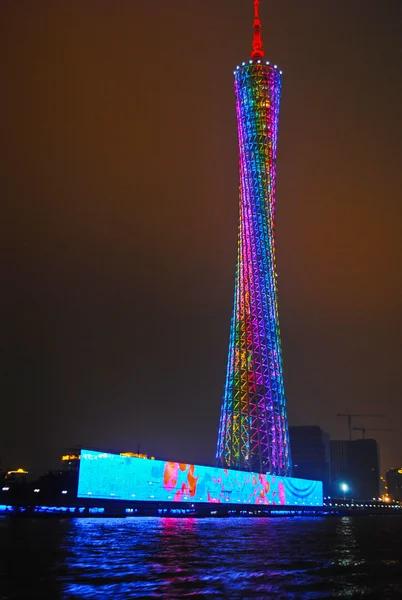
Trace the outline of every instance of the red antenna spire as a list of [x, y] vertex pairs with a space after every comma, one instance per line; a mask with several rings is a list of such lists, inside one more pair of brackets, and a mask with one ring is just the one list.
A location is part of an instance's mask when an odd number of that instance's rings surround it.
[[254, 0], [254, 35], [252, 47], [251, 58], [254, 59], [262, 59], [264, 56], [263, 46], [261, 36], [261, 22], [259, 16], [259, 10], [260, 0]]

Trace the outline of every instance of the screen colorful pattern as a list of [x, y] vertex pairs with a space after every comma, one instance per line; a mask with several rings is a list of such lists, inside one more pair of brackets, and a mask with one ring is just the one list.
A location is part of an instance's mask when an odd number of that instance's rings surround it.
[[135, 501], [248, 504], [253, 505], [308, 505], [319, 506], [323, 505], [322, 482], [239, 471], [182, 463], [126, 457], [118, 455], [87, 450], [82, 449], [81, 454], [78, 490], [78, 497]]

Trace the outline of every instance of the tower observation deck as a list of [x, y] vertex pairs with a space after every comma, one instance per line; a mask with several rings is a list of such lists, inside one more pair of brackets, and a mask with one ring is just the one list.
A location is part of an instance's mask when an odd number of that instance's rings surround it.
[[276, 162], [281, 83], [281, 73], [276, 66], [264, 60], [259, 11], [259, 0], [254, 0], [254, 35], [250, 60], [235, 70], [235, 89], [238, 132], [240, 181], [238, 247], [233, 311], [231, 323], [227, 370], [220, 419], [215, 465], [220, 467], [291, 476], [291, 465], [278, 310], [278, 290], [275, 249], [275, 202]]

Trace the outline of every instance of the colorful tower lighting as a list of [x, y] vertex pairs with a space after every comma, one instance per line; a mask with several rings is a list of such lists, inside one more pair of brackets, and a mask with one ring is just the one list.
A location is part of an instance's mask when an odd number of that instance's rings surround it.
[[240, 186], [238, 249], [233, 313], [231, 323], [227, 371], [221, 412], [216, 455], [216, 466], [291, 476], [291, 466], [278, 311], [278, 290], [275, 251], [275, 195], [277, 139], [281, 84], [281, 74], [276, 67], [264, 62], [259, 13], [259, 0], [254, 0], [254, 35], [250, 62], [235, 70], [235, 89], [238, 131]]

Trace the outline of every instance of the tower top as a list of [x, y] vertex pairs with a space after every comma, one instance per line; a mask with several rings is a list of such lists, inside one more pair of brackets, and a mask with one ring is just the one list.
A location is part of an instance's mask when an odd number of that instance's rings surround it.
[[254, 0], [254, 34], [252, 47], [251, 58], [254, 59], [263, 59], [264, 55], [262, 40], [261, 35], [261, 22], [259, 16], [259, 10], [260, 0]]

